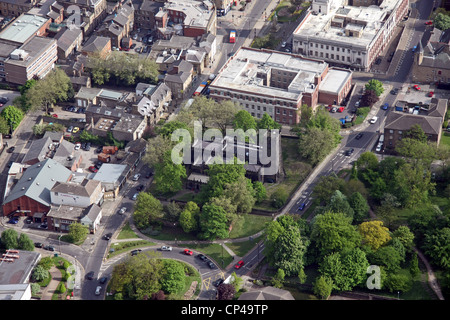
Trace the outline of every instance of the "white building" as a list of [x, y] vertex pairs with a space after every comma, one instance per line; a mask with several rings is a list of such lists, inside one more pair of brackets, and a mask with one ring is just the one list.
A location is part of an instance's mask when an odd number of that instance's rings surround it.
[[301, 54], [307, 57], [322, 59], [339, 66], [346, 66], [354, 69], [368, 71], [377, 58], [389, 44], [393, 37], [395, 28], [407, 13], [409, 5], [409, 0], [354, 0], [352, 6], [344, 5], [349, 2], [345, 0], [313, 0], [311, 8], [300, 23], [293, 33], [293, 52]]

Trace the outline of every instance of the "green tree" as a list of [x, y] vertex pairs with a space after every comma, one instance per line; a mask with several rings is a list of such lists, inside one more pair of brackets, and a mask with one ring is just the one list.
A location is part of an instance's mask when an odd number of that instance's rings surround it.
[[189, 201], [185, 206], [182, 212], [181, 211], [179, 222], [184, 232], [189, 233], [198, 230], [198, 222], [200, 210], [198, 206], [195, 202]]
[[325, 209], [326, 211], [343, 213], [347, 216], [351, 218], [353, 221], [354, 212], [349, 203], [346, 196], [340, 191], [336, 190], [332, 196], [329, 203], [326, 207]]
[[255, 203], [253, 187], [251, 180], [244, 176], [240, 176], [237, 180], [231, 183], [227, 183], [224, 187], [223, 191], [223, 195], [231, 200], [236, 206], [238, 214], [246, 214], [250, 213]]
[[225, 210], [221, 207], [213, 204], [205, 204], [202, 209], [199, 222], [202, 233], [202, 238], [210, 240], [214, 240], [218, 238], [223, 239], [228, 236], [228, 230], [227, 219]]
[[354, 211], [354, 221], [358, 223], [360, 223], [364, 221], [368, 216], [369, 210], [370, 208], [368, 204], [366, 199], [362, 196], [360, 192], [355, 192], [351, 194], [351, 195], [348, 199], [349, 204], [350, 206]]
[[385, 267], [386, 271], [394, 273], [398, 272], [400, 269], [400, 264], [402, 260], [401, 254], [392, 246], [383, 246], [376, 251], [368, 254], [368, 259], [372, 265], [373, 264]]
[[89, 231], [87, 227], [77, 222], [73, 223], [69, 226], [69, 232], [68, 234], [73, 243], [77, 243], [85, 239]]
[[444, 31], [450, 28], [450, 16], [442, 13], [438, 13], [435, 18], [433, 22], [434, 22], [434, 26], [438, 29]]
[[314, 284], [313, 289], [314, 294], [324, 300], [328, 299], [332, 291], [333, 287], [333, 281], [329, 277], [321, 276], [317, 278]]
[[430, 257], [435, 264], [445, 269], [450, 268], [450, 227], [446, 227], [439, 230], [435, 230], [425, 234], [424, 249], [425, 253]]
[[361, 237], [355, 226], [351, 225], [351, 218], [347, 217], [345, 214], [341, 213], [326, 212], [326, 213], [317, 215], [311, 230], [311, 240], [315, 245], [318, 250], [321, 257], [323, 257], [336, 251], [338, 252], [347, 249], [352, 249], [359, 246], [361, 242]]
[[276, 274], [275, 275], [272, 279], [272, 286], [276, 288], [280, 288], [281, 289], [283, 285], [285, 278], [285, 273], [283, 269], [278, 269]]
[[246, 130], [252, 129], [256, 130], [257, 128], [257, 124], [255, 119], [248, 111], [244, 110], [241, 110], [236, 113], [234, 117], [233, 124], [234, 129], [241, 129], [244, 131], [248, 131]]
[[417, 140], [423, 143], [426, 143], [427, 139], [427, 136], [422, 128], [419, 124], [414, 124], [412, 127], [403, 134], [403, 138], [408, 138], [412, 139]]
[[320, 204], [321, 203], [328, 202], [331, 197], [336, 190], [343, 190], [345, 186], [345, 180], [340, 178], [335, 175], [330, 175], [326, 176], [321, 176], [318, 182], [315, 186], [312, 194], [314, 199]]
[[1, 111], [0, 116], [5, 119], [8, 125], [12, 130], [13, 131], [18, 127], [24, 116], [24, 115], [21, 109], [15, 107], [15, 106], [9, 105], [11, 106], [7, 106]]
[[18, 246], [17, 248], [22, 250], [29, 251], [34, 251], [34, 242], [29, 238], [27, 234], [21, 233], [18, 239]]
[[368, 82], [365, 86], [366, 91], [369, 90], [374, 91], [378, 98], [384, 91], [383, 85], [381, 81], [374, 79], [372, 79], [368, 81]]
[[2, 116], [0, 116], [0, 134], [4, 134], [2, 135], [9, 134], [10, 132], [10, 130], [11, 128], [6, 119]]
[[154, 167], [159, 164], [163, 163], [168, 156], [170, 157], [171, 152], [173, 147], [173, 143], [170, 138], [163, 135], [159, 135], [153, 138], [149, 139], [148, 140], [145, 157], [144, 155], [143, 160], [149, 167]]
[[386, 278], [383, 282], [383, 286], [389, 290], [391, 292], [406, 292], [410, 290], [412, 285], [411, 279], [406, 275], [405, 274], [401, 274], [389, 273], [386, 277]]
[[2, 244], [5, 249], [17, 249], [18, 247], [18, 234], [16, 230], [12, 229], [6, 229], [8, 230], [4, 230], [1, 235], [1, 240]]
[[169, 294], [178, 292], [184, 288], [185, 277], [184, 266], [180, 262], [173, 260], [168, 260], [166, 258], [163, 262], [163, 269], [164, 271], [161, 280], [160, 279], [162, 289], [165, 293], [169, 293]]
[[307, 279], [307, 276], [305, 272], [304, 273], [304, 268], [301, 268], [298, 274], [298, 279], [300, 284], [305, 284]]
[[181, 164], [175, 164], [167, 154], [163, 162], [155, 165], [155, 169], [154, 182], [156, 186], [156, 191], [165, 194], [174, 193], [182, 189], [183, 185], [183, 181], [182, 179], [187, 177], [185, 165]]
[[372, 250], [376, 251], [377, 250], [391, 240], [391, 237], [388, 228], [384, 227], [382, 221], [376, 220], [372, 220], [374, 221], [369, 221], [361, 223], [358, 227], [358, 230], [361, 235], [362, 239], [362, 243], [369, 246]]
[[400, 240], [406, 249], [409, 250], [414, 246], [414, 232], [413, 234], [408, 226], [399, 226], [393, 233], [393, 237], [394, 237]]
[[299, 149], [300, 155], [308, 161], [311, 165], [315, 166], [327, 156], [333, 149], [335, 145], [333, 142], [333, 133], [327, 130], [323, 130], [318, 128], [313, 127], [308, 129], [305, 133], [300, 134], [299, 139]]
[[274, 120], [273, 119], [268, 113], [264, 113], [262, 117], [257, 123], [257, 128], [263, 130], [265, 129], [270, 130], [277, 129], [281, 129], [281, 125]]
[[269, 260], [271, 265], [278, 269], [282, 269], [287, 276], [297, 275], [304, 265], [304, 256], [306, 252], [307, 245], [301, 236], [298, 226], [294, 225], [287, 226], [284, 231], [277, 239], [275, 243], [276, 250], [274, 251], [274, 255]]
[[428, 167], [436, 156], [436, 150], [435, 146], [426, 142], [427, 141], [423, 142], [417, 139], [411, 138], [404, 138], [397, 143], [395, 150], [401, 156], [405, 157], [405, 160], [416, 165], [420, 162], [424, 164]]
[[267, 198], [267, 192], [265, 187], [263, 183], [259, 181], [255, 181], [254, 183], [253, 181], [253, 186], [254, 196], [256, 203], [260, 203]]
[[33, 280], [38, 282], [43, 280], [49, 277], [49, 272], [45, 268], [40, 265], [37, 265], [34, 269], [32, 274], [32, 278]]
[[285, 187], [280, 185], [271, 195], [270, 197], [271, 205], [275, 208], [279, 209], [280, 208], [287, 202], [289, 195]]
[[154, 197], [150, 193], [142, 192], [138, 195], [134, 208], [133, 218], [136, 225], [139, 229], [143, 229], [149, 226], [154, 221], [163, 217], [163, 207], [160, 201]]

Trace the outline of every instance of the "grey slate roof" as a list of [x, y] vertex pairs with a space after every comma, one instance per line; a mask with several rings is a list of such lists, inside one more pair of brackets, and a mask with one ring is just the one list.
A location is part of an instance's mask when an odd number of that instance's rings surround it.
[[81, 184], [68, 182], [57, 182], [50, 191], [54, 192], [67, 193], [85, 197], [90, 197], [100, 183], [99, 181], [87, 179], [84, 179]]
[[3, 203], [8, 203], [21, 197], [26, 196], [49, 207], [51, 203], [50, 196], [50, 189], [58, 182], [67, 182], [71, 176], [72, 172], [52, 159], [47, 159], [28, 167]]
[[51, 138], [47, 136], [45, 139], [45, 137], [38, 140], [33, 141], [28, 151], [21, 162], [26, 163], [32, 160], [38, 159], [38, 161], [41, 161], [45, 159], [45, 156], [50, 149], [48, 148], [53, 142]]
[[416, 115], [407, 113], [399, 112], [390, 112], [386, 118], [385, 126], [385, 130], [398, 130], [405, 131], [410, 130], [413, 125], [418, 124], [423, 130], [427, 135], [432, 134], [434, 135], [439, 134], [442, 125], [443, 119], [439, 117], [427, 116]]

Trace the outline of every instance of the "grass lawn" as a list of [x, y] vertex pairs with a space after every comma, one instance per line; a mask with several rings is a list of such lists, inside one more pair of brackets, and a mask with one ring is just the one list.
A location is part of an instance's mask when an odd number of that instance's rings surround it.
[[232, 250], [237, 256], [241, 257], [245, 256], [248, 252], [256, 246], [259, 241], [263, 239], [264, 236], [258, 236], [260, 237], [249, 239], [248, 241], [229, 243], [225, 245]]
[[111, 258], [121, 253], [129, 251], [133, 249], [139, 248], [142, 247], [153, 246], [156, 244], [154, 243], [149, 241], [143, 240], [137, 240], [139, 241], [118, 242], [111, 244], [111, 249], [114, 249], [114, 251], [108, 253], [107, 258]]
[[127, 222], [122, 229], [119, 234], [117, 238], [118, 239], [128, 239], [139, 238], [137, 234], [131, 229], [129, 223]]
[[359, 109], [358, 107], [359, 114], [356, 118], [354, 125], [358, 125], [363, 123], [367, 116], [370, 111], [370, 107], [360, 107]]
[[448, 146], [450, 146], [450, 133], [448, 132], [444, 132], [441, 137], [441, 139], [440, 143], [444, 144]]
[[273, 18], [276, 11], [278, 21], [281, 22], [286, 22], [295, 21], [299, 16], [303, 9], [308, 7], [309, 6], [309, 2], [305, 2], [300, 6], [300, 10], [296, 10], [297, 8], [291, 9], [293, 10], [292, 14], [290, 11], [286, 13], [280, 12], [281, 10], [286, 8], [287, 9], [292, 6], [290, 1], [281, 1], [275, 9], [273, 13], [268, 17], [268, 20], [272, 21]]
[[229, 238], [233, 239], [245, 237], [253, 235], [265, 228], [266, 223], [272, 220], [272, 216], [266, 216], [258, 215], [248, 214], [243, 217], [244, 221], [241, 228], [234, 228], [230, 233]]

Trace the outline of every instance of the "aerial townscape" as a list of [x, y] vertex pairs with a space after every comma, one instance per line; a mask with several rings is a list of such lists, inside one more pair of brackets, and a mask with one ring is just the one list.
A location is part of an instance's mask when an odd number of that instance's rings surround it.
[[175, 300], [183, 306], [169, 311], [175, 315], [219, 316], [252, 316], [270, 312], [270, 300], [282, 300], [291, 305], [299, 300], [447, 300], [450, 294], [450, 0], [0, 0], [0, 300]]

